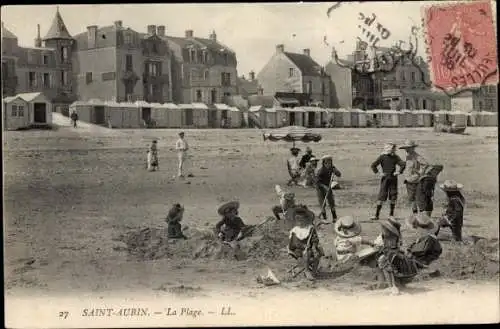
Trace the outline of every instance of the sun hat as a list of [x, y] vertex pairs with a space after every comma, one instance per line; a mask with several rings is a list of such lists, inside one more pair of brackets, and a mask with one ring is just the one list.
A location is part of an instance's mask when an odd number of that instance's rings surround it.
[[316, 162], [320, 160], [315, 157], [313, 155], [309, 160], [308, 162]]
[[384, 230], [398, 237], [400, 236], [400, 232], [396, 225], [394, 225], [394, 223], [388, 220], [384, 220], [380, 222], [381, 225]]
[[300, 205], [291, 209], [293, 209], [292, 214], [292, 219], [293, 217], [298, 226], [308, 226], [312, 224], [314, 220], [315, 216], [313, 212], [309, 210], [306, 206], [302, 205]]
[[357, 236], [361, 233], [361, 226], [356, 222], [352, 216], [346, 216], [339, 218], [339, 220], [335, 222], [334, 230], [336, 234], [340, 236], [345, 238], [349, 238]]
[[332, 157], [331, 155], [325, 155], [321, 157], [322, 162], [323, 161], [329, 159], [330, 159], [331, 161]]
[[411, 228], [415, 228], [415, 226], [419, 229], [430, 230], [434, 229], [435, 225], [429, 216], [425, 213], [418, 213], [420, 214], [413, 215], [407, 218], [406, 222], [409, 227]]
[[463, 184], [458, 183], [453, 180], [446, 180], [444, 183], [439, 185], [440, 189], [441, 189], [444, 191], [458, 191], [462, 189], [463, 188]]
[[419, 145], [414, 142], [416, 141], [410, 140], [405, 140], [405, 142], [398, 148], [401, 149], [405, 149], [414, 148], [418, 146]]
[[219, 215], [224, 215], [228, 212], [237, 209], [235, 210], [239, 209], [240, 204], [239, 203], [238, 201], [232, 201], [224, 204], [219, 207], [218, 210]]

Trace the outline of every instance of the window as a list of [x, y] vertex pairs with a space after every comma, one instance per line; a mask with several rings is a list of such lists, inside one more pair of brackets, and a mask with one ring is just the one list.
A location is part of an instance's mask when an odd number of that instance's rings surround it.
[[226, 73], [224, 72], [222, 73], [221, 74], [221, 84], [224, 86], [230, 86], [231, 84], [231, 80], [230, 73]]
[[61, 61], [63, 62], [67, 62], [68, 60], [68, 48], [66, 47], [62, 47], [61, 50]]
[[86, 75], [86, 84], [90, 84], [93, 80], [92, 79], [92, 72], [87, 72]]
[[228, 65], [229, 61], [229, 58], [227, 53], [225, 53], [223, 54], [224, 64], [227, 65]]
[[414, 100], [414, 108], [410, 108], [413, 109], [418, 109], [419, 107], [419, 99], [415, 97]]
[[36, 76], [35, 72], [29, 72], [28, 77], [29, 75], [28, 81], [29, 79], [29, 87], [36, 87]]
[[482, 110], [483, 108], [483, 102], [481, 101], [479, 101], [478, 105], [479, 103], [479, 110]]
[[196, 58], [196, 51], [193, 49], [191, 49], [190, 52], [190, 62], [194, 63]]
[[401, 80], [404, 81], [405, 81], [406, 77], [405, 76], [405, 71], [401, 71], [400, 76], [401, 76]]
[[62, 86], [66, 86], [68, 83], [68, 76], [66, 71], [61, 71], [60, 75], [61, 79], [61, 84]]
[[203, 51], [203, 63], [206, 63], [204, 64], [208, 63], [209, 59], [208, 58], [208, 53], [207, 51]]
[[18, 116], [20, 117], [24, 117], [24, 106], [19, 105], [18, 108]]
[[289, 77], [293, 77], [294, 75], [294, 68], [289, 68]]
[[159, 63], [158, 63], [151, 62], [147, 64], [148, 68], [148, 74], [151, 76], [159, 76]]
[[131, 33], [125, 33], [124, 36], [124, 44], [129, 45], [133, 44], [132, 43], [132, 37]]
[[107, 73], [102, 73], [102, 81], [106, 81], [115, 80], [115, 72], [105, 72]]
[[200, 90], [196, 90], [196, 102], [202, 102], [202, 91]]
[[126, 56], [126, 71], [131, 71], [133, 70], [133, 66], [132, 55], [128, 54]]
[[410, 101], [407, 97], [407, 99], [405, 99], [405, 109], [410, 109]]
[[231, 96], [231, 93], [229, 92], [224, 92], [224, 96], [227, 97]]
[[43, 55], [43, 65], [48, 65], [49, 63], [49, 59], [48, 55]]
[[325, 95], [326, 93], [326, 88], [325, 83], [326, 82], [322, 81], [322, 95]]
[[307, 93], [311, 94], [312, 92], [312, 81], [308, 81], [307, 86]]
[[209, 78], [209, 72], [207, 69], [204, 73], [204, 80], [208, 80]]
[[217, 91], [214, 89], [212, 89], [211, 92], [211, 102], [212, 104], [217, 102]]
[[50, 88], [50, 77], [49, 73], [44, 73], [43, 76], [43, 84], [44, 88]]
[[428, 100], [424, 99], [422, 101], [422, 107], [425, 111], [427, 108], [427, 101]]
[[414, 82], [416, 81], [416, 72], [411, 72], [411, 81]]
[[12, 117], [16, 117], [17, 115], [17, 105], [12, 105], [11, 111], [11, 115]]

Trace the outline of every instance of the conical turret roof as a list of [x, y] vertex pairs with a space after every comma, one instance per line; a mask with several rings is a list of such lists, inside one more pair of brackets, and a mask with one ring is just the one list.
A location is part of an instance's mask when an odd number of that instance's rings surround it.
[[4, 22], [2, 22], [1, 25], [1, 36], [2, 38], [13, 39], [17, 39], [17, 36], [15, 35], [4, 26]]
[[43, 40], [54, 39], [72, 39], [71, 35], [70, 35], [62, 18], [59, 12], [59, 8], [57, 8], [56, 14], [53, 20], [50, 28]]

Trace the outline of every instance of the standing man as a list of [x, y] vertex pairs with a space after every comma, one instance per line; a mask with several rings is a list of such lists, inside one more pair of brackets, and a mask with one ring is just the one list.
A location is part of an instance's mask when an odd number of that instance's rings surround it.
[[179, 179], [184, 177], [183, 171], [184, 163], [186, 159], [187, 155], [187, 152], [189, 148], [188, 144], [184, 137], [185, 136], [184, 132], [180, 132], [179, 134], [179, 138], [176, 143], [176, 149], [178, 156], [178, 175]]
[[73, 124], [73, 127], [76, 128], [77, 126], [78, 115], [76, 111], [73, 111], [70, 116]]
[[336, 208], [335, 207], [335, 202], [331, 185], [333, 180], [333, 176], [341, 177], [341, 173], [333, 164], [331, 156], [327, 155], [322, 157], [322, 167], [318, 171], [316, 177], [316, 187], [318, 199], [321, 209], [321, 213], [320, 217], [323, 217], [324, 220], [327, 220], [326, 209], [326, 203], [327, 201], [331, 211], [333, 223], [337, 220]]
[[[378, 220], [383, 203], [389, 199], [390, 201], [390, 218], [394, 218], [394, 212], [398, 194], [398, 181], [397, 176], [403, 173], [405, 169], [406, 163], [395, 153], [396, 149], [396, 145], [392, 143], [388, 143], [384, 147], [382, 154], [372, 163], [371, 168], [374, 173], [378, 175], [378, 166], [381, 166], [382, 171], [381, 174], [380, 186], [375, 216], [370, 219], [374, 220]], [[399, 174], [396, 170], [396, 166], [399, 166]]]
[[[405, 143], [398, 148], [406, 150], [406, 172], [407, 174], [404, 182], [407, 188], [408, 200], [412, 206], [412, 213], [415, 214], [425, 211], [429, 212], [430, 205], [426, 205], [426, 197], [421, 183], [421, 179], [429, 166], [429, 162], [414, 150], [418, 146], [414, 141], [406, 140]], [[427, 190], [431, 189], [434, 190], [434, 186], [426, 186]], [[430, 191], [426, 192], [430, 194]]]

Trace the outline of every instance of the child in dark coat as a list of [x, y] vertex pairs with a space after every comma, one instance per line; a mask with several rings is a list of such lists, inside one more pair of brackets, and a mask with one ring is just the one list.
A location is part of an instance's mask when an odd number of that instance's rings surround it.
[[184, 210], [183, 206], [179, 204], [175, 204], [170, 210], [167, 216], [166, 222], [168, 223], [167, 233], [169, 238], [176, 239], [187, 239], [187, 237], [183, 234], [182, 229], [180, 222], [182, 221]]
[[455, 241], [462, 241], [462, 232], [463, 220], [465, 204], [465, 199], [461, 192], [463, 185], [449, 179], [439, 186], [446, 193], [447, 197], [447, 205], [445, 213], [443, 215], [443, 220], [444, 224], [441, 225], [444, 227], [450, 227]]

